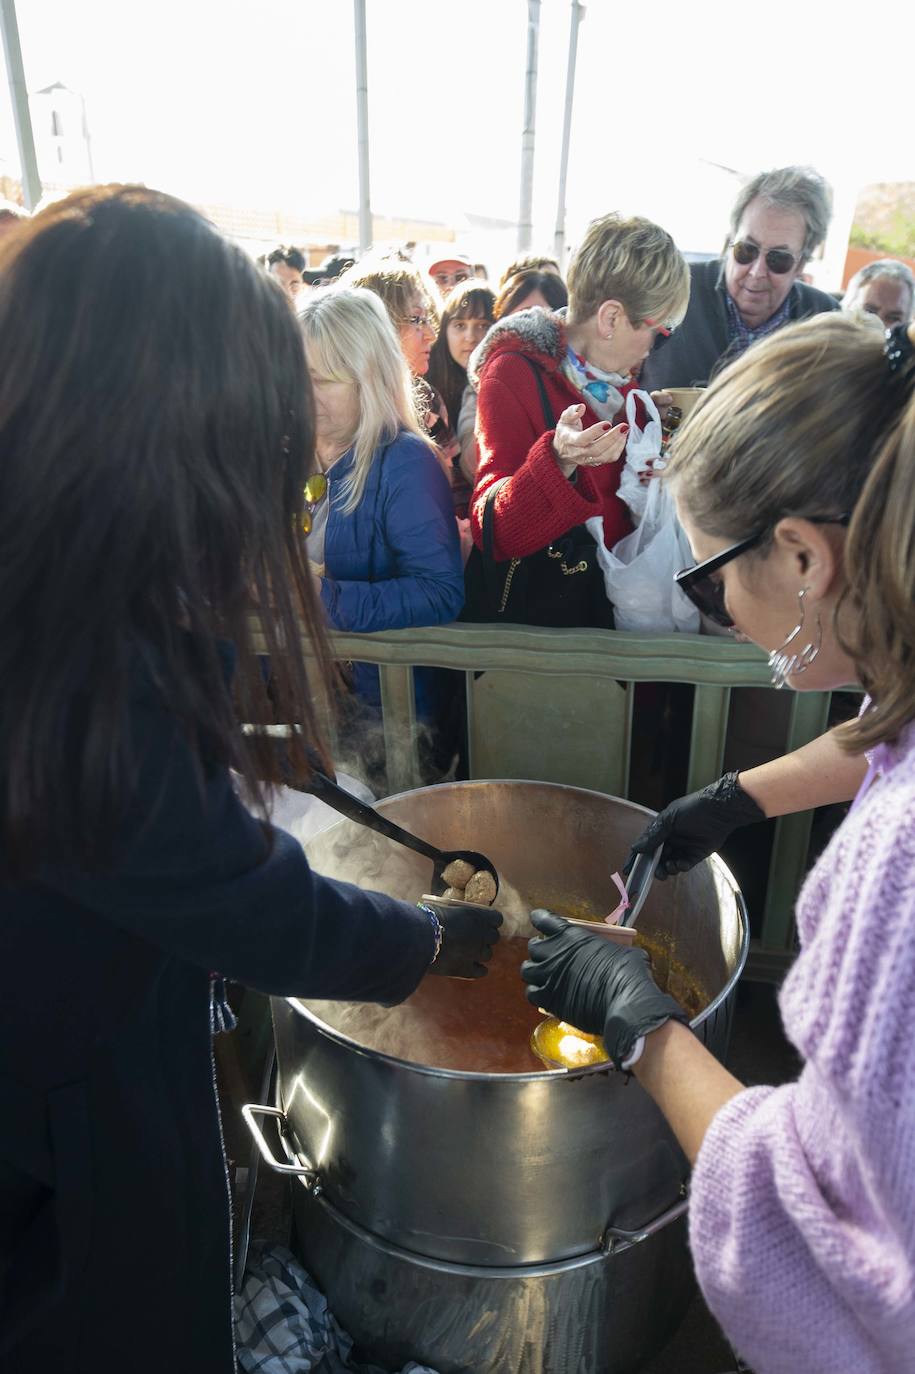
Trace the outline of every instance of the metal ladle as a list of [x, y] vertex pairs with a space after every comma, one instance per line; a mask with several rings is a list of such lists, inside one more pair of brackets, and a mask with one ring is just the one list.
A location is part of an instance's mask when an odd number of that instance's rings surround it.
[[494, 880], [498, 895], [499, 879], [495, 866], [486, 856], [476, 851], [439, 849], [385, 818], [371, 806], [360, 801], [325, 774], [320, 767], [320, 756], [316, 750], [306, 745], [304, 751], [308, 759], [310, 770], [307, 782], [295, 780], [290, 774], [288, 759], [284, 758], [285, 742], [296, 727], [256, 724], [242, 725], [243, 734], [265, 736], [273, 742], [286, 784], [298, 791], [313, 795], [345, 817], [433, 861], [432, 895], [441, 896], [449, 884], [443, 879], [444, 869], [455, 860], [463, 860], [472, 865], [475, 872], [481, 870], [488, 872]]
[[432, 860], [433, 864], [433, 893], [440, 896], [449, 885], [443, 878], [444, 869], [455, 860], [464, 860], [473, 866], [474, 871], [484, 870], [492, 876], [498, 894], [499, 880], [495, 865], [484, 855], [476, 851], [462, 850], [441, 850], [400, 827], [379, 814], [373, 807], [359, 800], [333, 781], [318, 769], [312, 768], [308, 783], [301, 789], [310, 793], [347, 818]]

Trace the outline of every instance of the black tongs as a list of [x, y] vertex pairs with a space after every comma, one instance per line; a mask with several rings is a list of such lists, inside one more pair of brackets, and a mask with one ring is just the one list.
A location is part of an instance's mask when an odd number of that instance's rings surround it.
[[646, 900], [655, 876], [663, 846], [661, 844], [652, 854], [637, 853], [626, 880], [626, 891], [629, 904], [619, 920], [618, 925], [625, 928], [633, 928]]

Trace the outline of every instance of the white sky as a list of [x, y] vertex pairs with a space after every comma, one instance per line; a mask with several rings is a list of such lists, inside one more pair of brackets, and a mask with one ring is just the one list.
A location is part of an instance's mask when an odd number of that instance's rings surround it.
[[[873, 180], [915, 179], [911, 124], [904, 114], [915, 39], [915, 5], [892, 0], [874, 18], [879, 38], [869, 43], [864, 22], [843, 20], [835, 0], [799, 0], [782, 7], [700, 0], [691, 5], [662, 0], [640, 6], [613, 0], [590, 0], [581, 31], [568, 193], [570, 239], [593, 216], [614, 208], [645, 213], [669, 227], [684, 249], [717, 248], [725, 227], [702, 158], [747, 172], [791, 162], [811, 162], [847, 192]], [[141, 180], [194, 200], [324, 212], [357, 208], [352, 4], [338, 0], [18, 0], [19, 20], [27, 82], [33, 90], [59, 80], [86, 96], [97, 178]], [[463, 211], [514, 219], [518, 213], [527, 0], [367, 0], [373, 209], [377, 212], [452, 220]], [[535, 174], [535, 245], [552, 242], [568, 40], [569, 0], [543, 0]], [[7, 92], [0, 99], [0, 158], [13, 171], [19, 167]]]

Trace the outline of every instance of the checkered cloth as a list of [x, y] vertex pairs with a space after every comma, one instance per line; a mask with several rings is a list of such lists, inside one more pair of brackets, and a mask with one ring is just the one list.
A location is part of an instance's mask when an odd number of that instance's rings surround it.
[[[351, 1359], [353, 1341], [329, 1312], [326, 1299], [290, 1251], [279, 1245], [253, 1246], [242, 1291], [236, 1300], [237, 1363], [242, 1374], [386, 1374], [380, 1367], [354, 1363]], [[437, 1374], [430, 1367], [410, 1362], [401, 1374]]]

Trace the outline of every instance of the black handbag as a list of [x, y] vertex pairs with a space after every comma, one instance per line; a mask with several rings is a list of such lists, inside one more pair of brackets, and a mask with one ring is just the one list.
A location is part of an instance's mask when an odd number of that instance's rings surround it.
[[[525, 557], [499, 561], [494, 557], [493, 505], [502, 483], [495, 484], [486, 495], [482, 519], [482, 548], [473, 547], [465, 568], [465, 604], [460, 620], [475, 623], [495, 622], [562, 627], [613, 627], [612, 608], [606, 594], [594, 539], [584, 524], [574, 527], [545, 548]], [[546, 430], [555, 428], [555, 420], [539, 366], [526, 355], [520, 354], [532, 369], [538, 386]]]

